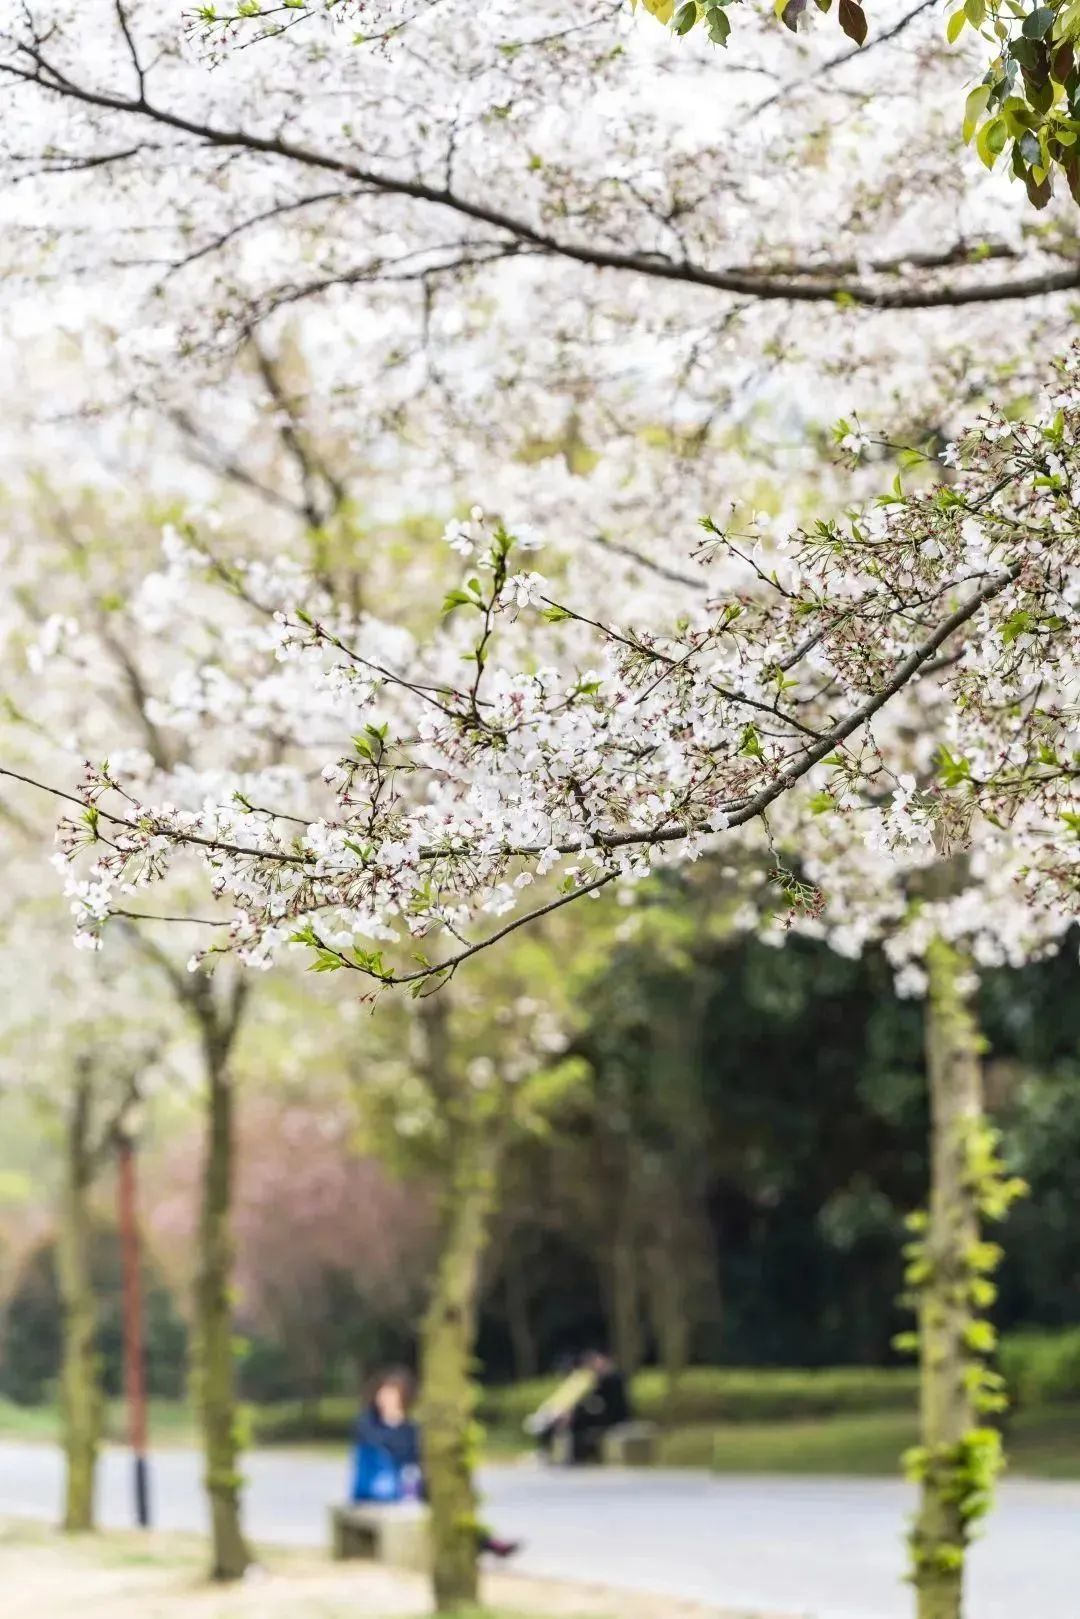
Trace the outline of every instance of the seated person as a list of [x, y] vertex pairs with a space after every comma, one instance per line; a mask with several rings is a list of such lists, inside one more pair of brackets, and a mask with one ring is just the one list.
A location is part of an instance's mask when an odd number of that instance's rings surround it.
[[525, 1431], [536, 1439], [539, 1450], [549, 1458], [554, 1455], [557, 1439], [568, 1434], [573, 1412], [593, 1389], [596, 1381], [595, 1373], [583, 1362], [575, 1365], [549, 1397], [524, 1423]]
[[412, 1378], [406, 1371], [391, 1371], [381, 1376], [374, 1385], [369, 1402], [360, 1414], [355, 1431], [354, 1465], [351, 1498], [353, 1502], [392, 1502], [421, 1498], [423, 1492], [418, 1426], [407, 1417], [413, 1394]]
[[574, 1463], [600, 1460], [603, 1435], [608, 1430], [631, 1420], [632, 1413], [624, 1377], [610, 1356], [602, 1352], [592, 1352], [585, 1361], [594, 1376], [594, 1384], [573, 1409], [570, 1416], [571, 1454]]
[[[381, 1375], [374, 1383], [370, 1399], [360, 1415], [356, 1427], [350, 1500], [354, 1503], [386, 1504], [427, 1499], [421, 1460], [420, 1430], [409, 1414], [414, 1392], [413, 1379], [407, 1371], [396, 1370]], [[503, 1559], [518, 1551], [520, 1543], [498, 1539], [481, 1531], [480, 1549]]]
[[559, 1439], [564, 1441], [563, 1457], [569, 1463], [599, 1460], [603, 1432], [631, 1419], [631, 1411], [624, 1378], [611, 1358], [601, 1352], [592, 1352], [582, 1357], [577, 1368], [526, 1423], [526, 1429], [535, 1436], [541, 1451], [552, 1454]]

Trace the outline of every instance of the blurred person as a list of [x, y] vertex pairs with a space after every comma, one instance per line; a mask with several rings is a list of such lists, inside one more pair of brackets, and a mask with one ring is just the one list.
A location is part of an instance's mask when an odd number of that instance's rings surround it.
[[625, 1378], [611, 1356], [601, 1351], [592, 1351], [584, 1359], [593, 1376], [593, 1382], [589, 1390], [573, 1409], [570, 1419], [571, 1453], [576, 1463], [600, 1460], [603, 1437], [609, 1430], [631, 1420], [632, 1412]]
[[568, 1465], [599, 1460], [603, 1436], [609, 1429], [631, 1420], [632, 1413], [625, 1378], [611, 1357], [602, 1351], [590, 1351], [581, 1357], [575, 1369], [526, 1423], [526, 1428], [536, 1439], [541, 1452], [553, 1458], [558, 1454]]
[[[415, 1381], [406, 1369], [393, 1369], [377, 1376], [356, 1424], [350, 1499], [353, 1503], [390, 1504], [426, 1500], [426, 1486], [423, 1478], [420, 1427], [410, 1414], [415, 1396]], [[481, 1530], [480, 1549], [500, 1558], [510, 1557], [519, 1549], [520, 1542], [498, 1539]]]

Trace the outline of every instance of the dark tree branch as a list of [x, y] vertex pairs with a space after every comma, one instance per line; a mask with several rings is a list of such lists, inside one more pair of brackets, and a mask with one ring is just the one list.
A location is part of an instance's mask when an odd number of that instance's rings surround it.
[[118, 22], [134, 68], [138, 86], [140, 103], [145, 104], [145, 73], [132, 33], [126, 9], [125, 0], [115, 0], [115, 6]]
[[949, 308], [1030, 298], [1080, 288], [1080, 265], [969, 285], [924, 287], [916, 284], [880, 287], [824, 269], [811, 275], [763, 273], [753, 266], [713, 269], [685, 258], [678, 260], [656, 253], [600, 246], [562, 238], [507, 211], [422, 180], [386, 174], [334, 154], [244, 129], [223, 129], [149, 102], [141, 92], [138, 99], [74, 83], [45, 57], [37, 41], [8, 36], [17, 59], [0, 63], [0, 73], [58, 96], [121, 115], [141, 118], [190, 136], [207, 147], [256, 153], [317, 171], [336, 174], [382, 194], [415, 200], [456, 213], [461, 218], [497, 229], [517, 243], [541, 253], [600, 269], [606, 269], [768, 301], [853, 305], [872, 310]]

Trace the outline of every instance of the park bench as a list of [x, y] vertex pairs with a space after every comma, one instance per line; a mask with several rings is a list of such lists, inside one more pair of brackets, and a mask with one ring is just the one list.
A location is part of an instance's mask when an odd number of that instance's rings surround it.
[[336, 1560], [363, 1559], [417, 1572], [429, 1572], [431, 1561], [428, 1508], [422, 1504], [409, 1502], [384, 1504], [357, 1503], [333, 1507], [330, 1514], [332, 1555]]
[[614, 1426], [604, 1434], [601, 1446], [602, 1461], [607, 1465], [640, 1466], [651, 1466], [656, 1462], [658, 1430], [656, 1424], [650, 1422], [632, 1421]]

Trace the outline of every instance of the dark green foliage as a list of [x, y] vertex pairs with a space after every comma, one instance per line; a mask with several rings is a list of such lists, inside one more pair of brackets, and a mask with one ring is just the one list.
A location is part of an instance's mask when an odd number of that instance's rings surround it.
[[[620, 943], [584, 994], [588, 1022], [579, 1042], [593, 1069], [593, 1088], [568, 1128], [533, 1150], [532, 1191], [507, 1217], [531, 1228], [558, 1226], [560, 1251], [545, 1237], [530, 1273], [532, 1322], [542, 1367], [597, 1338], [596, 1314], [608, 1311], [602, 1273], [622, 1185], [627, 1181], [647, 1232], [656, 1198], [700, 1202], [711, 1289], [699, 1287], [690, 1359], [740, 1365], [888, 1364], [895, 1359], [891, 1340], [906, 1324], [898, 1307], [905, 1214], [925, 1201], [927, 1120], [921, 1003], [896, 999], [889, 964], [875, 952], [856, 962], [839, 957], [822, 944], [792, 936], [780, 949], [722, 935], [723, 896], [703, 892], [701, 877], [665, 881], [639, 935]], [[1080, 1322], [1080, 1009], [1074, 939], [1050, 963], [985, 975], [978, 1015], [988, 1038], [988, 1101], [1010, 1171], [1028, 1180], [1032, 1193], [1012, 1213], [996, 1318], [1002, 1328]], [[490, 1375], [510, 1374], [499, 1290], [490, 1297], [482, 1350]], [[647, 1330], [646, 1353], [658, 1347]]]
[[[6, 1307], [0, 1353], [0, 1392], [20, 1404], [38, 1404], [50, 1397], [60, 1369], [60, 1308], [54, 1240], [49, 1237], [32, 1250], [24, 1260]], [[144, 1259], [143, 1285], [148, 1388], [151, 1395], [175, 1399], [183, 1393], [185, 1374], [186, 1332], [175, 1303], [156, 1266]], [[91, 1263], [95, 1290], [100, 1301], [98, 1342], [105, 1393], [113, 1397], [122, 1391], [122, 1304], [119, 1242], [113, 1227], [97, 1227], [92, 1240]]]
[[[656, 1370], [640, 1373], [633, 1381], [633, 1404], [640, 1417], [674, 1428], [706, 1424], [753, 1423], [807, 1420], [841, 1414], [912, 1410], [916, 1399], [917, 1375], [911, 1368], [827, 1368], [807, 1370], [768, 1368], [694, 1368], [686, 1373], [673, 1393]], [[485, 1427], [517, 1429], [554, 1388], [556, 1379], [539, 1379], [531, 1382], [485, 1390], [478, 1415]]]
[[1056, 1403], [1080, 1402], [1080, 1326], [1055, 1332], [1028, 1330], [1005, 1337], [1000, 1347], [999, 1362], [1013, 1407], [1026, 1408]]

